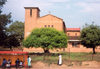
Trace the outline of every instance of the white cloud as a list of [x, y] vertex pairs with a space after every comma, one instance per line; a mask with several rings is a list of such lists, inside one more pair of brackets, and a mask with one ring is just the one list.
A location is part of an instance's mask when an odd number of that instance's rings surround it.
[[[73, 23], [77, 23], [76, 25], [79, 23], [81, 23], [85, 21], [86, 22], [90, 20], [87, 18], [91, 18], [91, 20], [93, 20], [99, 24], [100, 20], [99, 17], [100, 19], [100, 0], [7, 0], [8, 2], [4, 5], [3, 9], [3, 13], [7, 13], [6, 14], [10, 12], [12, 12], [12, 18], [15, 22], [15, 20], [24, 21], [25, 12], [24, 7], [39, 7], [41, 11], [41, 13], [40, 11], [41, 15], [49, 14], [48, 13], [48, 11], [52, 12], [50, 13], [53, 14], [62, 18], [63, 20], [64, 18], [65, 23], [71, 23], [71, 26], [76, 26], [74, 25], [73, 24]], [[66, 17], [67, 17], [70, 16], [70, 18], [66, 19]], [[78, 16], [80, 17], [77, 17]], [[81, 19], [82, 18], [84, 19]]]
[[22, 21], [20, 20], [24, 21], [24, 16], [25, 12], [24, 7], [39, 7], [41, 11], [42, 9], [42, 11], [53, 6], [53, 3], [45, 1], [29, 0], [19, 0], [21, 1], [15, 0], [7, 0], [9, 1], [5, 4], [7, 5], [4, 5], [3, 9], [3, 13], [7, 13], [11, 12], [12, 13], [12, 17], [14, 20], [18, 20]]
[[71, 7], [70, 3], [69, 5], [68, 3], [66, 6], [67, 9], [70, 9]]
[[87, 0], [88, 3], [100, 3], [100, 0]]
[[21, 1], [23, 4], [23, 6], [30, 7], [39, 7], [43, 9], [44, 8], [48, 7], [53, 6], [53, 4], [48, 2], [43, 1], [31, 0], [23, 0]]
[[49, 0], [52, 2], [67, 2], [71, 0], [69, 0]]
[[82, 2], [78, 2], [76, 5], [82, 8], [81, 9], [80, 11], [83, 12], [100, 12], [100, 4], [96, 3], [92, 3]]
[[82, 8], [80, 11], [83, 12], [89, 12], [93, 11], [93, 7], [92, 9], [91, 6], [90, 7], [87, 3], [83, 2], [78, 2], [77, 5], [78, 6]]

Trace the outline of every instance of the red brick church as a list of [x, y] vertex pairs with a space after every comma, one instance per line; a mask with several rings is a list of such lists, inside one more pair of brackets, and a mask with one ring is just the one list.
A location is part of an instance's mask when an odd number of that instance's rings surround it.
[[[69, 38], [68, 43], [68, 47], [65, 49], [61, 51], [69, 51], [69, 48], [71, 52], [85, 52], [92, 51], [92, 49], [88, 49], [87, 51], [87, 48], [83, 47], [80, 42], [81, 41], [79, 37], [80, 37], [80, 28], [66, 28], [65, 23], [66, 22], [62, 21], [64, 20], [51, 14], [48, 14], [44, 16], [40, 17], [40, 9], [37, 7], [25, 7], [25, 25], [24, 29], [25, 27], [24, 32], [24, 38], [25, 38], [30, 34], [33, 29], [37, 28], [41, 28], [45, 27], [43, 28], [50, 27], [54, 28], [60, 31], [64, 31]], [[41, 48], [35, 49], [37, 48], [29, 48], [31, 49], [24, 48], [24, 51], [28, 51], [32, 52], [30, 51], [41, 52], [42, 51]]]

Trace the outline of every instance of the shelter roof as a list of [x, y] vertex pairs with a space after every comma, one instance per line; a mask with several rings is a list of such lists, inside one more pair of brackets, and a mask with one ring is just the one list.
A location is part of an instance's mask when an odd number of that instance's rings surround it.
[[28, 54], [28, 52], [16, 51], [0, 51], [0, 54]]

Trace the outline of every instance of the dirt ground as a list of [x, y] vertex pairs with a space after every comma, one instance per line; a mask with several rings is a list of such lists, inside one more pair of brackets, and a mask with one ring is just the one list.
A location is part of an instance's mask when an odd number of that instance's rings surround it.
[[65, 64], [64, 64], [60, 66], [56, 64], [51, 64], [49, 65], [45, 63], [41, 62], [33, 63], [32, 67], [33, 66], [31, 69], [100, 69], [100, 62], [92, 61], [84, 61], [86, 62], [82, 62], [81, 66], [76, 63], [76, 62], [71, 63], [71, 65]]
[[[49, 67], [45, 67], [39, 68], [41, 67], [37, 67], [35, 68], [18, 68], [21, 69], [100, 69], [99, 67], [65, 67], [53, 68], [51, 67], [47, 68]], [[13, 69], [17, 69], [15, 68], [10, 68]], [[2, 69], [1, 67], [0, 69]]]

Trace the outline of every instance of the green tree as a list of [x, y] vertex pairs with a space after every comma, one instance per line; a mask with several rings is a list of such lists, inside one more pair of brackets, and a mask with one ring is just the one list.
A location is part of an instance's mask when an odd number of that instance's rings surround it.
[[20, 46], [20, 42], [19, 41], [16, 37], [15, 35], [12, 35], [8, 36], [5, 40], [5, 46], [6, 48], [10, 48], [11, 51], [13, 47], [17, 47]]
[[10, 25], [7, 30], [8, 37], [10, 35], [11, 36], [12, 35], [16, 37], [17, 39], [18, 41], [19, 39], [20, 45], [24, 37], [24, 23], [22, 22], [16, 21]]
[[7, 0], [0, 0], [0, 14], [2, 11], [1, 10], [3, 6]]
[[28, 48], [31, 47], [37, 47], [35, 48], [41, 47], [44, 51], [45, 53], [49, 53], [49, 49], [59, 48], [63, 48], [67, 47], [67, 37], [65, 33], [63, 32], [57, 31], [56, 29], [52, 28], [39, 28], [41, 29], [37, 29], [33, 30], [31, 34], [23, 41], [23, 45]]
[[1, 10], [3, 6], [7, 0], [0, 0], [0, 45], [3, 46], [4, 46], [5, 42], [4, 44], [4, 40], [7, 38], [6, 31], [6, 27], [11, 21], [11, 13], [10, 13], [6, 15], [7, 14], [3, 14], [1, 13], [2, 11]]
[[100, 27], [92, 24], [91, 25], [87, 25], [82, 29], [81, 34], [81, 41], [84, 46], [88, 48], [93, 48], [93, 54], [95, 54], [95, 50], [96, 46], [99, 46], [100, 44]]

